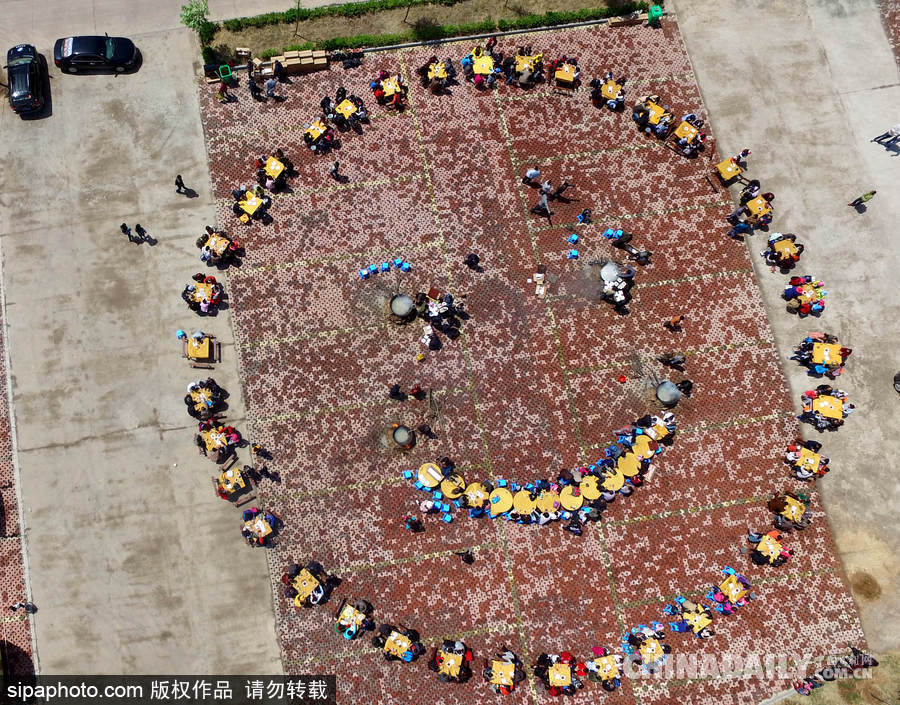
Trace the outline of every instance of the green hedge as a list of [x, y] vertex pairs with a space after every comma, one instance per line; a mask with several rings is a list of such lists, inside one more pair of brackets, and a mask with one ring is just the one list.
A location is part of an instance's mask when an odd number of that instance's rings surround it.
[[414, 6], [434, 4], [449, 6], [456, 4], [463, 0], [367, 0], [364, 2], [325, 6], [310, 9], [302, 8], [295, 8], [282, 12], [276, 12], [247, 17], [225, 20], [222, 24], [227, 30], [236, 32], [247, 27], [260, 27], [273, 24], [311, 20], [320, 17], [329, 16], [356, 17], [370, 13]]
[[[567, 12], [549, 12], [542, 15], [532, 14], [510, 20], [493, 20], [457, 25], [424, 24], [417, 28], [402, 33], [375, 35], [364, 34], [346, 37], [337, 37], [312, 44], [286, 47], [280, 50], [266, 50], [260, 55], [266, 58], [281, 54], [287, 51], [314, 48], [329, 50], [338, 50], [385, 46], [410, 42], [431, 40], [517, 29], [525, 29], [599, 19], [627, 14], [636, 11], [647, 11], [649, 2], [624, 2], [608, 8], [584, 9]], [[394, 2], [394, 0], [376, 0], [376, 2]]]

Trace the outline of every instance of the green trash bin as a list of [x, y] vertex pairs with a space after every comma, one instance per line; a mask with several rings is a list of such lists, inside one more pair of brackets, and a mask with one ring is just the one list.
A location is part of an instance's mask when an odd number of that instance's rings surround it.
[[648, 24], [657, 24], [663, 15], [663, 10], [661, 6], [657, 5], [653, 5], [649, 8], [648, 15]]
[[230, 65], [220, 65], [218, 69], [218, 73], [221, 80], [227, 82], [232, 78], [232, 73]]

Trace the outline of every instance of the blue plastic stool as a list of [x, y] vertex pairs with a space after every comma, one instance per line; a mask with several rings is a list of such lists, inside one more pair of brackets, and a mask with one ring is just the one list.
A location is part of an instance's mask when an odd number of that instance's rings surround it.
[[452, 514], [447, 513], [442, 516], [442, 520], [446, 523], [451, 523], [453, 520]]
[[413, 477], [413, 473], [409, 470], [405, 470], [404, 472], [403, 470], [403, 477], [406, 479], [410, 479]]

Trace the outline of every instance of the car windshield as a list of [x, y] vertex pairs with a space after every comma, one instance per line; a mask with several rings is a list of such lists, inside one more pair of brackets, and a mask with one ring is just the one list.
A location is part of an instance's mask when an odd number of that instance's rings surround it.
[[11, 67], [30, 63], [32, 61], [32, 57], [27, 55], [18, 57], [8, 62], [7, 66]]
[[115, 43], [113, 39], [107, 37], [105, 43], [106, 59], [109, 60], [113, 58], [115, 49]]

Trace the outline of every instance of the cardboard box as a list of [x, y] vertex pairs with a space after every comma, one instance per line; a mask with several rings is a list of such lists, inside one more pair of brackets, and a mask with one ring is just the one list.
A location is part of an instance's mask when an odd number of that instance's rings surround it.
[[293, 59], [299, 58], [299, 52], [297, 51], [286, 51], [284, 55], [286, 61]]

